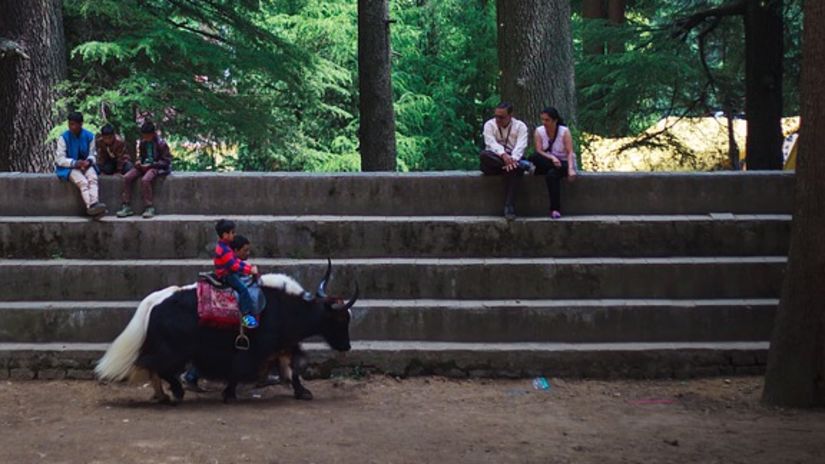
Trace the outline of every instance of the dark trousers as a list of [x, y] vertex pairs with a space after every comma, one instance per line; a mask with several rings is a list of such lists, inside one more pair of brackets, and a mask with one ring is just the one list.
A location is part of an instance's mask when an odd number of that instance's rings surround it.
[[138, 167], [136, 166], [124, 175], [124, 186], [122, 194], [122, 203], [127, 204], [131, 203], [132, 185], [139, 177], [141, 180], [141, 190], [144, 206], [148, 207], [153, 205], [153, 188], [152, 183], [158, 174], [156, 169], [144, 166]]
[[501, 175], [504, 177], [505, 193], [505, 206], [513, 207], [521, 182], [521, 178], [524, 172], [519, 166], [509, 172], [504, 170], [505, 163], [500, 156], [493, 152], [485, 150], [480, 153], [480, 168], [483, 174], [488, 175]]
[[[104, 164], [100, 165], [100, 169], [102, 173], [108, 175], [112, 175], [118, 172], [117, 165], [117, 160], [111, 159], [107, 159]], [[120, 169], [119, 173], [124, 175], [131, 170], [133, 166], [131, 162], [124, 162], [121, 169]]]
[[227, 285], [234, 289], [238, 293], [239, 299], [239, 309], [242, 315], [250, 314], [253, 313], [254, 307], [254, 303], [250, 294], [249, 290], [237, 274], [233, 273], [223, 278], [222, 281]]
[[535, 175], [544, 175], [548, 191], [551, 211], [561, 211], [561, 202], [560, 198], [561, 184], [561, 179], [568, 177], [568, 170], [569, 166], [567, 161], [562, 161], [560, 166], [556, 167], [552, 161], [536, 153], [529, 159], [536, 167]]

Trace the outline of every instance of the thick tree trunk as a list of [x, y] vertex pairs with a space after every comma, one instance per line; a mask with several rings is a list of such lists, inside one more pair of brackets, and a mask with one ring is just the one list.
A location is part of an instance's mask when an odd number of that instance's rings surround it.
[[54, 107], [56, 96], [55, 85], [66, 77], [66, 55], [61, 4], [61, 0], [0, 0], [0, 129], [0, 171], [42, 172], [51, 170], [53, 165], [53, 147], [45, 142], [49, 132], [56, 122]]
[[746, 4], [745, 23], [746, 49], [746, 110], [748, 133], [746, 145], [747, 159], [747, 169], [752, 170], [782, 169], [782, 137], [781, 126], [782, 104], [783, 54], [783, 33], [782, 0], [748, 0]]
[[396, 150], [395, 127], [391, 81], [391, 65], [388, 0], [358, 0], [358, 48], [360, 107], [360, 129], [359, 133], [362, 171], [394, 171], [396, 167]]
[[825, 241], [822, 236], [825, 225], [825, 159], [821, 152], [825, 136], [825, 1], [807, 1], [804, 6], [803, 59], [801, 83], [802, 100], [801, 115], [803, 123], [800, 136], [796, 180], [796, 191], [789, 259], [771, 343], [763, 400], [769, 404], [800, 407], [825, 406], [825, 271]]
[[542, 107], [555, 106], [567, 123], [575, 120], [575, 94], [570, 2], [566, 0], [524, 0], [516, 1], [498, 0], [497, 5], [499, 66], [501, 71], [500, 88], [502, 99], [513, 103], [515, 116], [525, 121], [531, 129], [536, 125]]

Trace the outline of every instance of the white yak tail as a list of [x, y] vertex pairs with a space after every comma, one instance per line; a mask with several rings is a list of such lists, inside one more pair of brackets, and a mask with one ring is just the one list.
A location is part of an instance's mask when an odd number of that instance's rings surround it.
[[123, 380], [130, 374], [139, 355], [147, 333], [151, 312], [154, 307], [178, 291], [180, 287], [173, 286], [157, 291], [149, 295], [142, 300], [128, 325], [110, 346], [104, 355], [97, 363], [95, 370], [97, 377], [102, 380], [115, 381]]

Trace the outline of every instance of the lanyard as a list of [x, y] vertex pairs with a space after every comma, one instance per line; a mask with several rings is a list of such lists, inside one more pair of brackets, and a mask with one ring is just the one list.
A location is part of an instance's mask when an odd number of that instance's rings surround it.
[[[510, 149], [509, 144], [509, 138], [511, 130], [513, 125], [512, 120], [508, 126], [506, 135], [503, 138], [505, 150], [509, 155], [509, 153], [508, 149]], [[502, 138], [501, 130], [501, 126], [497, 126], [497, 128], [500, 138]]]

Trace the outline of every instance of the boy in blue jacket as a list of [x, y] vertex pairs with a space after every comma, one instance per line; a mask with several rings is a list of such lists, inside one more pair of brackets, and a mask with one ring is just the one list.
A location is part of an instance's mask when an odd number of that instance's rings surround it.
[[83, 128], [83, 115], [78, 112], [72, 112], [68, 117], [68, 123], [69, 129], [58, 138], [58, 145], [55, 162], [55, 173], [61, 180], [70, 181], [76, 185], [80, 192], [85, 205], [87, 214], [94, 217], [102, 216], [107, 211], [105, 203], [99, 202], [98, 189], [98, 169], [96, 161], [95, 137], [93, 133]]

